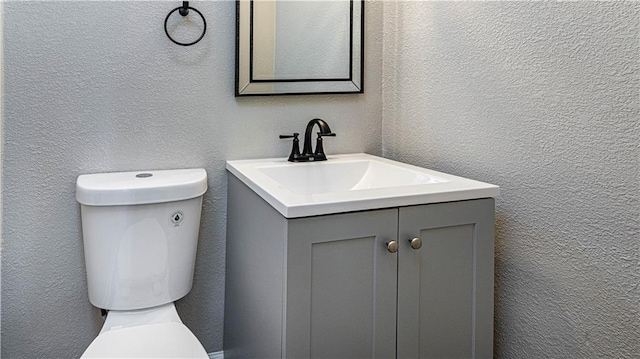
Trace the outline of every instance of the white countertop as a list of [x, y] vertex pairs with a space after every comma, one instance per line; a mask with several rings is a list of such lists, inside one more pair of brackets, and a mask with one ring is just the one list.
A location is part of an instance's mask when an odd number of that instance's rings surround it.
[[299, 163], [288, 162], [286, 158], [227, 161], [226, 169], [244, 183], [286, 218], [293, 218], [365, 210], [493, 197], [497, 197], [501, 192], [498, 186], [440, 172], [422, 168], [366, 154], [330, 155], [327, 161]]

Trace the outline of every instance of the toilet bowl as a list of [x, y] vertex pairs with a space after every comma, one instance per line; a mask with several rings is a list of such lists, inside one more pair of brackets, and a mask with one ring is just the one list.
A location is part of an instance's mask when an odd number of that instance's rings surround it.
[[100, 333], [83, 353], [82, 358], [208, 358], [206, 351], [196, 337], [182, 322], [179, 317], [174, 304], [172, 303], [153, 308], [129, 311], [110, 311]]
[[108, 311], [103, 327], [98, 335], [84, 352], [81, 358], [208, 358], [206, 351], [193, 333], [182, 322], [173, 303], [191, 291], [203, 195], [207, 189], [206, 172], [202, 169], [173, 170], [79, 175], [76, 185], [76, 198], [81, 205], [82, 227], [89, 299], [94, 306]]
[[209, 358], [206, 351], [192, 332], [181, 321], [174, 304], [170, 303], [155, 308], [126, 311], [110, 311], [100, 333], [83, 353], [81, 358]]

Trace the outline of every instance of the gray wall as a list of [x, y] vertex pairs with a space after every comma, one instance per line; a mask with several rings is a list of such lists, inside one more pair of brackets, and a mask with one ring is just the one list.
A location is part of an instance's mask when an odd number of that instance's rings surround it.
[[112, 171], [204, 167], [209, 175], [209, 189], [205, 199], [193, 290], [176, 305], [183, 319], [211, 353], [222, 349], [226, 196], [225, 160], [233, 159], [288, 156], [290, 142], [277, 139], [280, 133], [302, 132], [307, 121], [316, 116], [325, 119], [339, 136], [325, 141], [327, 153], [367, 152], [380, 154], [381, 121], [381, 4], [368, 6], [367, 69], [364, 95], [234, 98], [235, 8], [234, 1], [199, 1], [190, 3], [204, 14], [209, 26], [203, 42], [187, 48], [172, 44], [163, 33], [163, 22], [167, 13], [181, 2], [73, 2], [4, 2], [4, 102], [2, 195], [4, 203], [2, 277], [2, 358], [77, 357], [98, 333], [103, 321], [87, 299], [79, 209], [74, 196], [75, 179], [79, 174]]
[[[2, 157], [3, 141], [0, 140], [0, 263], [2, 258], [2, 244], [3, 240], [2, 229], [3, 208], [2, 201], [2, 177], [3, 163], [1, 159]], [[2, 122], [3, 104], [2, 98], [4, 91], [3, 82], [3, 68], [4, 67], [0, 66], [0, 138], [2, 138], [2, 128], [3, 120]], [[3, 41], [2, 13], [2, 5], [0, 2], [0, 64], [2, 64], [3, 58], [3, 53], [2, 49]], [[0, 349], [1, 348], [2, 328], [0, 323]], [[1, 298], [1, 294], [0, 297], [0, 322], [1, 324]], [[2, 292], [1, 288], [2, 286], [1, 279], [0, 281], [0, 293]], [[0, 264], [0, 278], [1, 278], [1, 266]]]
[[637, 358], [640, 351], [640, 21], [640, 2], [469, 3], [385, 2], [383, 149], [386, 157], [499, 184], [503, 192], [497, 202], [495, 355], [502, 358]]
[[[205, 167], [209, 177], [193, 291], [177, 305], [183, 318], [210, 351], [221, 350], [226, 198], [225, 159], [287, 155], [290, 144], [276, 139], [278, 133], [299, 131], [311, 116], [324, 117], [340, 136], [325, 143], [329, 153], [366, 151], [400, 160], [494, 183], [504, 188], [498, 202], [496, 281], [496, 354], [508, 358], [567, 357], [629, 357], [640, 351], [639, 167], [640, 98], [639, 11], [637, 3], [367, 3], [366, 94], [362, 95], [233, 99], [234, 2], [193, 2], [207, 16], [209, 31], [203, 43], [186, 49], [168, 42], [161, 27], [164, 17], [178, 2], [65, 2], [47, 3], [5, 2], [3, 15], [4, 41], [3, 157], [2, 350], [3, 357], [76, 357], [96, 335], [102, 322], [87, 300], [78, 207], [74, 198], [74, 180], [81, 173], [157, 168]], [[384, 64], [381, 60], [382, 8], [384, 5]], [[380, 85], [383, 81], [384, 117], [381, 111]]]

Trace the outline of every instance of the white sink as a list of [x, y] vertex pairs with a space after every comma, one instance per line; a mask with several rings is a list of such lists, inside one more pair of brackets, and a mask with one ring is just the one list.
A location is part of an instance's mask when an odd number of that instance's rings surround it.
[[267, 159], [228, 161], [226, 168], [284, 216], [290, 218], [373, 209], [441, 202], [445, 202], [498, 196], [500, 191], [497, 186], [410, 165], [366, 154], [329, 155], [327, 161], [303, 163], [293, 163], [283, 159]]
[[297, 194], [318, 194], [334, 192], [354, 191], [378, 188], [385, 188], [447, 182], [448, 180], [412, 169], [383, 162], [376, 159], [354, 159], [347, 161], [341, 157], [341, 161], [327, 161], [302, 165], [292, 165], [288, 162], [284, 164], [260, 166], [256, 169], [275, 181], [281, 186]]

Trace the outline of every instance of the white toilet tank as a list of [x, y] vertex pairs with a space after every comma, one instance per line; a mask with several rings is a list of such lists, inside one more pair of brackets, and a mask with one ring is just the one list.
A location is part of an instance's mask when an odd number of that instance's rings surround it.
[[82, 227], [89, 298], [93, 305], [100, 308], [114, 310], [132, 310], [152, 307], [172, 302], [186, 295], [191, 290], [198, 237], [202, 203], [202, 195], [207, 191], [207, 175], [204, 169], [184, 169], [179, 170], [145, 171], [82, 175], [78, 177], [76, 185], [76, 198], [81, 204]]

